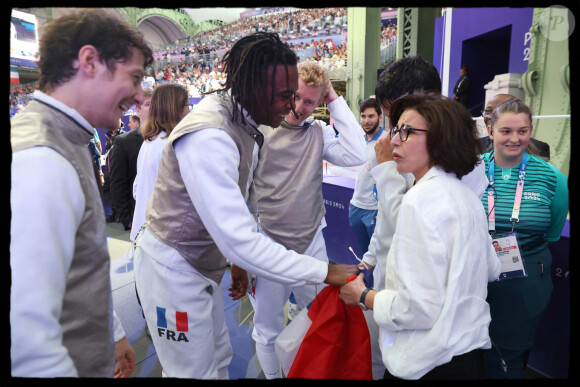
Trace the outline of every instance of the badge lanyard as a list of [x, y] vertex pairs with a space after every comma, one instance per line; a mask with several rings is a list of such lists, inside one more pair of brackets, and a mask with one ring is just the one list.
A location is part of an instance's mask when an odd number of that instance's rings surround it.
[[[525, 172], [527, 164], [527, 154], [524, 152], [521, 163], [520, 168], [512, 213], [510, 220], [512, 223], [512, 231], [507, 235], [498, 235], [492, 238], [492, 243], [497, 246], [496, 252], [501, 263], [501, 272], [498, 280], [512, 278], [527, 277], [527, 275], [523, 262], [516, 233], [514, 233], [515, 224], [519, 221], [519, 214], [525, 177]], [[489, 177], [490, 185], [488, 189], [488, 228], [491, 235], [495, 235], [495, 213], [494, 209], [495, 203], [494, 191], [495, 191], [494, 185], [495, 175], [494, 177], [495, 164], [493, 154], [492, 154], [489, 167]]]
[[[527, 163], [527, 154], [524, 152], [521, 162], [512, 213], [510, 220], [512, 223], [512, 233], [515, 227], [515, 223], [519, 222], [519, 214], [521, 203]], [[495, 234], [495, 202], [494, 191], [495, 193], [494, 182], [495, 178], [494, 174], [495, 166], [494, 157], [492, 153], [488, 172], [490, 184], [488, 188], [488, 229], [491, 234]]]

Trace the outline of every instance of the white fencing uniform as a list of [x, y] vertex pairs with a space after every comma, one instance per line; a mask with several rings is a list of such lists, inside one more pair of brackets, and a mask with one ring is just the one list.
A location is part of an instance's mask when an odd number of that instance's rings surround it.
[[[322, 194], [322, 161], [326, 160], [336, 165], [345, 167], [363, 164], [366, 160], [365, 144], [361, 134], [362, 130], [343, 98], [339, 97], [327, 105], [339, 134], [337, 139], [333, 128], [320, 120], [308, 120], [296, 126], [285, 123], [273, 130], [265, 130], [265, 140], [260, 152], [260, 162], [254, 174], [254, 184], [250, 192], [250, 208], [265, 234], [289, 249], [312, 256], [326, 263], [328, 259], [322, 230], [326, 225], [324, 218], [325, 210]], [[256, 342], [256, 352], [265, 376], [269, 379], [280, 377], [280, 365], [275, 353], [275, 340], [284, 327], [284, 305], [292, 290], [299, 306], [303, 308], [312, 301], [323, 286], [290, 287], [257, 276], [255, 294], [255, 308], [253, 337]]]
[[147, 211], [147, 225], [143, 233], [136, 238], [135, 265], [136, 284], [147, 323], [163, 369], [168, 377], [207, 379], [225, 379], [232, 352], [225, 324], [223, 296], [220, 284], [226, 269], [226, 258], [231, 262], [258, 275], [294, 286], [323, 283], [328, 273], [328, 265], [313, 258], [290, 251], [257, 232], [257, 226], [246, 205], [247, 193], [253, 170], [257, 163], [259, 134], [248, 115], [246, 125], [230, 120], [232, 108], [228, 99], [209, 94], [197, 106], [195, 113], [187, 116], [174, 129], [163, 152], [156, 183]]

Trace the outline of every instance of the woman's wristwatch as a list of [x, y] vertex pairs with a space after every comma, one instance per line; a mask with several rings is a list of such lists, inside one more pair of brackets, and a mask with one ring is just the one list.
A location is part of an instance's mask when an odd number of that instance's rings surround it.
[[368, 310], [368, 309], [365, 304], [365, 300], [367, 293], [371, 290], [370, 288], [366, 288], [362, 293], [359, 302], [359, 304], [363, 310]]

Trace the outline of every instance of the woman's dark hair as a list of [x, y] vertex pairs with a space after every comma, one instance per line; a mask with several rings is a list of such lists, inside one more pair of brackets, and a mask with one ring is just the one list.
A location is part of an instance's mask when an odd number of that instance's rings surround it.
[[151, 98], [151, 102], [149, 110], [142, 133], [144, 140], [152, 141], [155, 136], [159, 135], [162, 131], [166, 131], [166, 138], [170, 134], [173, 129], [182, 119], [181, 115], [183, 111], [184, 105], [189, 103], [187, 89], [179, 84], [164, 83], [154, 88]]
[[[233, 46], [222, 58], [223, 70], [227, 75], [224, 88], [211, 91], [214, 92], [230, 90], [232, 103], [238, 103], [251, 114], [256, 109], [263, 109], [269, 121], [273, 112], [264, 107], [273, 101], [276, 71], [276, 66], [280, 64], [285, 66], [286, 75], [288, 80], [288, 66], [297, 66], [297, 57], [293, 50], [286, 44], [282, 42], [277, 33], [257, 32], [239, 39]], [[271, 86], [271, 100], [267, 101], [265, 87], [269, 82]], [[271, 80], [267, 82], [268, 67], [272, 67]], [[232, 120], [237, 120], [238, 109], [234, 109]], [[245, 120], [242, 114], [241, 120], [245, 124]]]
[[146, 42], [141, 32], [129, 24], [112, 10], [100, 9], [85, 9], [68, 13], [50, 22], [43, 33], [39, 43], [39, 60], [38, 64], [40, 72], [39, 89], [46, 91], [64, 83], [71, 79], [79, 70], [72, 65], [78, 56], [79, 50], [86, 45], [92, 45], [98, 50], [100, 61], [106, 64], [110, 72], [114, 71], [117, 62], [130, 59], [132, 52], [131, 48], [135, 48], [143, 54], [146, 67], [152, 64], [154, 59], [151, 49]]
[[458, 102], [438, 94], [415, 93], [407, 95], [396, 100], [391, 107], [389, 121], [397, 124], [404, 111], [410, 109], [417, 111], [427, 122], [428, 131], [426, 135], [426, 147], [432, 164], [440, 167], [446, 171], [455, 173], [459, 178], [469, 173], [480, 163], [481, 145], [478, 139], [478, 131], [475, 122], [466, 108]]

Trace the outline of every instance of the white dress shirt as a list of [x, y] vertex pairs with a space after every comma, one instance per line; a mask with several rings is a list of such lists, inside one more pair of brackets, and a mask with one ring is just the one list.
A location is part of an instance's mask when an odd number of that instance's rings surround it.
[[163, 149], [167, 141], [167, 135], [164, 130], [151, 141], [144, 140], [139, 152], [137, 162], [137, 174], [133, 186], [133, 196], [136, 201], [135, 206], [130, 238], [133, 242], [139, 230], [146, 220], [145, 216], [147, 206], [151, 197], [155, 183]]
[[[394, 161], [387, 161], [371, 169], [370, 173], [376, 182], [378, 203], [377, 221], [373, 235], [369, 244], [369, 249], [363, 258], [363, 262], [375, 267], [373, 274], [375, 291], [384, 289], [384, 274], [386, 261], [395, 231], [400, 205], [404, 194], [413, 187], [415, 180], [413, 175], [409, 173], [402, 174], [398, 172]], [[480, 198], [484, 194], [489, 182], [485, 173], [485, 166], [482, 161], [468, 174], [461, 178], [461, 182], [469, 188]]]
[[378, 210], [378, 202], [373, 193], [373, 186], [376, 185], [375, 180], [370, 171], [369, 167], [374, 169], [377, 165], [376, 153], [374, 148], [379, 139], [388, 135], [388, 131], [382, 129], [379, 136], [375, 138], [378, 133], [369, 140], [365, 140], [366, 150], [366, 162], [358, 167], [353, 196], [350, 202], [353, 205], [359, 208], [367, 210]]
[[435, 367], [449, 362], [454, 357], [478, 348], [490, 348], [491, 344], [488, 331], [490, 319], [489, 306], [486, 301], [488, 282], [498, 278], [501, 266], [492, 246], [487, 229], [486, 217], [479, 197], [452, 173], [446, 173], [438, 167], [434, 167], [404, 195], [400, 206], [393, 242], [386, 260], [385, 289], [378, 292], [374, 298], [373, 317], [380, 329], [379, 340], [383, 361], [391, 374], [404, 379], [418, 379]]

